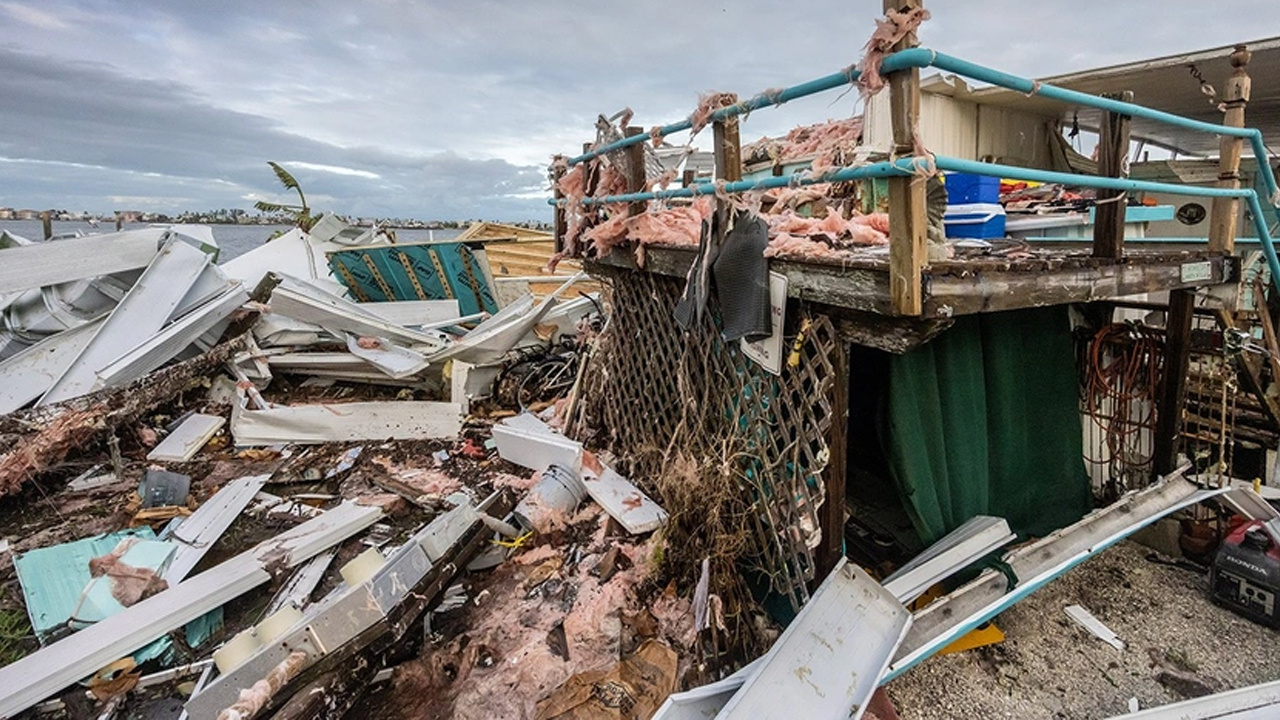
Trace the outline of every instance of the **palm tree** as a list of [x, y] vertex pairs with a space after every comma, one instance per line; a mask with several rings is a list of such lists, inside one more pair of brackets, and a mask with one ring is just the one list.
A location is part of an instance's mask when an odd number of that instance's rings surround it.
[[276, 162], [268, 161], [268, 165], [272, 168], [284, 188], [296, 191], [299, 197], [299, 205], [281, 204], [262, 201], [255, 202], [255, 208], [264, 213], [287, 212], [294, 215], [295, 224], [304, 231], [309, 231], [318, 218], [311, 217], [305, 196], [299, 184], [293, 176]]

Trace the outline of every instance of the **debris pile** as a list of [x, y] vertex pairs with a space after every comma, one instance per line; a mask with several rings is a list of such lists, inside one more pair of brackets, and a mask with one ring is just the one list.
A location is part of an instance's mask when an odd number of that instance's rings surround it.
[[[393, 247], [383, 237], [325, 218], [308, 234], [296, 229], [220, 266], [208, 229], [162, 228], [66, 240], [14, 243], [4, 251], [7, 368], [21, 368], [0, 377], [7, 451], [0, 459], [15, 536], [4, 537], [1, 571], [14, 580], [0, 607], [6, 622], [30, 627], [30, 640], [5, 640], [0, 717], [31, 709], [76, 714], [96, 703], [100, 717], [135, 711], [160, 701], [180, 703], [192, 718], [251, 717], [275, 711], [330, 717], [355, 703], [376, 684], [377, 674], [422, 651], [421, 622], [461, 602], [503, 593], [503, 582], [535, 559], [558, 557], [573, 571], [537, 564], [538, 584], [523, 576], [508, 609], [518, 613], [530, 590], [566, 589], [560, 621], [576, 660], [556, 668], [560, 680], [593, 671], [620, 646], [642, 658], [676, 658], [667, 644], [684, 638], [679, 598], [673, 598], [624, 643], [617, 632], [588, 641], [606, 616], [650, 611], [639, 590], [654, 593], [663, 511], [633, 485], [528, 412], [503, 421], [532, 451], [547, 438], [576, 450], [566, 466], [512, 474], [486, 427], [505, 413], [492, 398], [505, 379], [520, 409], [535, 408], [560, 425], [580, 374], [580, 346], [602, 327], [598, 297], [564, 298], [583, 276], [556, 278], [557, 288], [539, 299], [527, 294], [488, 311], [493, 282], [486, 272], [451, 288], [450, 278], [406, 264], [406, 277], [449, 298], [357, 302], [369, 279], [341, 273], [335, 255]], [[483, 250], [457, 243], [422, 247], [422, 254], [484, 260]], [[49, 273], [48, 258], [82, 254], [91, 242], [101, 258]], [[647, 701], [655, 708], [676, 684], [675, 661]], [[485, 615], [471, 632], [512, 628]], [[560, 508], [549, 489], [553, 480], [574, 506]], [[43, 316], [32, 308], [41, 296], [58, 299]], [[483, 306], [464, 316], [467, 299]], [[395, 246], [408, 258], [414, 246]]]

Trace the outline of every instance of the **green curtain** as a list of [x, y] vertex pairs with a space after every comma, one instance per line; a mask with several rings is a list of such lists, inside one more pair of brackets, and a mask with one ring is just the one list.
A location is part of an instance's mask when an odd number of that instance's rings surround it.
[[1084, 467], [1074, 348], [1065, 306], [961, 317], [954, 326], [928, 344], [890, 360], [887, 447], [891, 472], [921, 539], [930, 544], [977, 514], [1003, 516], [1020, 536], [1040, 536], [1078, 520], [1091, 508], [1090, 486]]

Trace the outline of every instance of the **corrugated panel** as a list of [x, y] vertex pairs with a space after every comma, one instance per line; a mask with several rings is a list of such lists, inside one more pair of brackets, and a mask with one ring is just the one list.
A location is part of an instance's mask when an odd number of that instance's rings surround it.
[[485, 269], [473, 251], [464, 244], [454, 243], [401, 244], [344, 250], [328, 253], [329, 264], [334, 274], [358, 301], [438, 300], [457, 299], [463, 315], [499, 311]]
[[978, 107], [974, 104], [935, 94], [921, 93], [920, 135], [926, 147], [933, 153], [972, 160], [978, 159]]

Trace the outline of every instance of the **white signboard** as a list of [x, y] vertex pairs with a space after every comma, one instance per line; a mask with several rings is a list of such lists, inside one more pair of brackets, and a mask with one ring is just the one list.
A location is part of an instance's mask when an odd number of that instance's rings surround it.
[[754, 342], [748, 342], [744, 339], [740, 341], [742, 352], [748, 357], [773, 374], [780, 375], [785, 351], [783, 332], [785, 315], [788, 282], [786, 276], [778, 273], [770, 272], [769, 286], [770, 290], [770, 304], [772, 323], [772, 334], [767, 338]]

